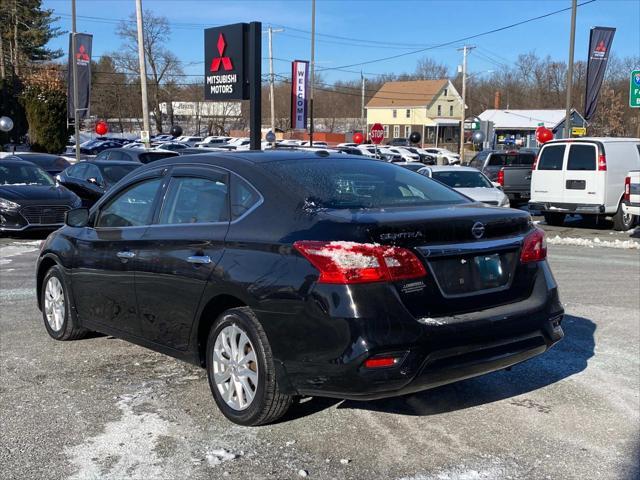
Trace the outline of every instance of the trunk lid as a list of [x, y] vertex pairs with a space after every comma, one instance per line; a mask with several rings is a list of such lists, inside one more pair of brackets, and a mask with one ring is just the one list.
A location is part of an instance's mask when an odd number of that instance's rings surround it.
[[523, 211], [473, 204], [463, 204], [454, 206], [411, 209], [395, 209], [359, 211], [337, 210], [324, 213], [329, 217], [353, 224], [357, 230], [368, 237], [356, 240], [410, 248], [424, 264], [428, 275], [423, 279], [395, 283], [398, 294], [409, 311], [416, 317], [450, 315], [487, 308], [520, 300], [528, 296], [533, 286], [534, 275], [537, 268], [535, 264], [520, 264], [519, 257], [523, 238], [532, 228], [529, 215]]

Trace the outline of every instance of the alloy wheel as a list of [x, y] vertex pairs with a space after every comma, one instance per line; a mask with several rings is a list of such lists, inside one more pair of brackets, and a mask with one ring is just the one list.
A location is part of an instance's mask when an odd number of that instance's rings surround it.
[[46, 319], [51, 329], [56, 332], [60, 331], [62, 329], [65, 317], [66, 309], [64, 292], [63, 287], [60, 281], [57, 277], [53, 276], [48, 279], [45, 289], [45, 300], [44, 304]]
[[219, 332], [214, 343], [212, 363], [214, 381], [219, 392], [226, 404], [234, 410], [241, 411], [249, 407], [254, 399], [258, 385], [258, 368], [255, 350], [251, 341], [245, 331], [235, 324], [225, 327]]

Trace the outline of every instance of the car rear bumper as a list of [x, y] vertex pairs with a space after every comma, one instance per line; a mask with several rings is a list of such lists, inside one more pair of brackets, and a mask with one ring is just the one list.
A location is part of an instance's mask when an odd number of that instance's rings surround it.
[[[315, 318], [323, 337], [295, 340], [297, 327], [289, 328], [286, 348], [274, 341], [274, 355], [281, 359], [292, 393], [360, 400], [370, 400], [407, 394], [435, 387], [509, 367], [543, 353], [563, 337], [561, 323], [564, 312], [558, 297], [557, 287], [546, 262], [541, 262], [531, 295], [524, 300], [475, 312], [435, 318], [414, 318], [400, 305], [390, 305], [391, 299], [380, 291], [378, 315], [370, 318]], [[400, 361], [392, 367], [373, 369], [365, 368], [364, 363], [369, 357], [382, 356], [397, 356]], [[329, 353], [338, 349], [322, 350], [322, 345], [333, 346], [338, 341], [344, 346], [336, 357]], [[303, 348], [304, 354], [291, 354], [297, 348]], [[300, 316], [296, 314], [296, 322], [304, 322]], [[314, 351], [311, 344], [319, 345], [319, 350]], [[267, 331], [271, 342], [272, 335]]]
[[623, 211], [624, 213], [633, 215], [640, 216], [640, 202], [624, 202], [622, 203]]
[[574, 213], [597, 214], [605, 214], [605, 206], [600, 204], [576, 204], [570, 203], [548, 202], [529, 201], [529, 209], [533, 211], [564, 213]]

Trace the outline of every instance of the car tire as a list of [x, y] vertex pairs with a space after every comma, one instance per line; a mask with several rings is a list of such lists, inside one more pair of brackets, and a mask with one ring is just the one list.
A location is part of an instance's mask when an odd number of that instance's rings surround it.
[[624, 213], [622, 205], [622, 202], [620, 202], [618, 209], [615, 215], [612, 217], [613, 221], [614, 230], [619, 231], [626, 231], [632, 228], [635, 224], [635, 219], [633, 215]]
[[565, 221], [566, 214], [560, 213], [553, 213], [545, 212], [543, 215], [546, 223], [549, 225], [554, 226], [562, 226], [564, 223], [564, 219]]
[[45, 327], [49, 335], [56, 340], [65, 341], [81, 339], [90, 331], [80, 326], [71, 304], [67, 283], [61, 267], [56, 265], [48, 270], [43, 280], [41, 295], [41, 303], [43, 319]]
[[293, 397], [281, 393], [276, 376], [273, 355], [265, 332], [251, 309], [246, 306], [227, 310], [220, 315], [211, 328], [207, 341], [206, 366], [210, 389], [217, 405], [223, 414], [234, 423], [246, 426], [256, 426], [274, 422], [285, 414], [293, 402]]

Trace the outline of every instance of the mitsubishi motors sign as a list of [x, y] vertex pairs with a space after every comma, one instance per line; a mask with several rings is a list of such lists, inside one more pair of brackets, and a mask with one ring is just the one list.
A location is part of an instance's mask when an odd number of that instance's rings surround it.
[[204, 92], [204, 100], [244, 100], [249, 98], [248, 80], [245, 76], [245, 40], [248, 29], [248, 24], [240, 23], [221, 27], [205, 29], [204, 34], [205, 51], [204, 66], [205, 87]]

